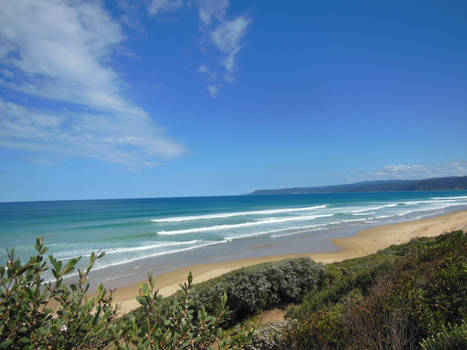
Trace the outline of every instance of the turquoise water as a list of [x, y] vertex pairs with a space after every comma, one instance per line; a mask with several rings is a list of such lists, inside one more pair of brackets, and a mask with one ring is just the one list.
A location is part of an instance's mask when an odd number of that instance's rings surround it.
[[44, 236], [47, 244], [56, 258], [65, 260], [78, 256], [89, 256], [92, 251], [104, 250], [107, 254], [97, 265], [98, 270], [126, 264], [150, 257], [162, 257], [177, 254], [189, 254], [205, 246], [230, 245], [233, 249], [240, 240], [244, 243], [255, 237], [255, 244], [262, 239], [272, 242], [279, 239], [283, 241], [295, 235], [312, 235], [320, 231], [349, 228], [358, 225], [374, 225], [414, 219], [467, 207], [467, 191], [444, 191], [438, 192], [361, 193], [264, 196], [239, 196], [138, 199], [0, 203], [0, 261], [3, 265], [6, 260], [5, 248], [14, 247], [18, 256], [25, 258], [33, 253], [32, 245], [36, 236]]

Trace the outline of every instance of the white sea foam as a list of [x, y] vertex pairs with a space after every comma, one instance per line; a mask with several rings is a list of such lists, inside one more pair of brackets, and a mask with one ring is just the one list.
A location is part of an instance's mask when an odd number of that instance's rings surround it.
[[[260, 232], [241, 235], [235, 236], [231, 236], [224, 238], [228, 241], [237, 240], [235, 239], [240, 239], [257, 236], [266, 235], [273, 233], [285, 231], [297, 230], [301, 229], [301, 230], [305, 229], [321, 227], [326, 226], [326, 224], [320, 224], [316, 225], [311, 225], [294, 227], [290, 227], [284, 228], [265, 231]], [[305, 230], [303, 231], [299, 231], [302, 232], [306, 232], [309, 230]], [[271, 238], [275, 237], [276, 236], [271, 236]]]
[[390, 204], [389, 204], [378, 206], [364, 208], [356, 210], [352, 210], [349, 212], [354, 213], [360, 213], [370, 211], [379, 210], [385, 208], [397, 207], [398, 203], [392, 203]]
[[170, 242], [160, 242], [156, 244], [145, 245], [141, 246], [124, 248], [117, 248], [109, 250], [106, 251], [106, 255], [108, 254], [123, 253], [135, 251], [140, 251], [149, 250], [157, 248], [169, 247], [172, 246], [187, 245], [194, 244], [200, 242], [200, 240], [192, 240], [192, 241]]
[[293, 235], [297, 235], [297, 234], [317, 231], [325, 230], [325, 228], [319, 228], [318, 226], [318, 228], [307, 230], [300, 231], [296, 231], [288, 233], [280, 234], [276, 235], [272, 235], [271, 238], [279, 238]]
[[[106, 256], [108, 255], [115, 254], [142, 251], [160, 248], [194, 244], [203, 241], [199, 240], [192, 240], [190, 241], [168, 242], [158, 242], [154, 244], [143, 245], [134, 247], [125, 247], [109, 249], [100, 249], [97, 251], [104, 251]], [[61, 261], [65, 261], [70, 259], [79, 257], [86, 258], [91, 256], [91, 253], [97, 250], [94, 248], [90, 248], [86, 249], [72, 250], [56, 253], [57, 260]]]
[[209, 246], [228, 242], [225, 240], [221, 240], [223, 241], [213, 241], [198, 245], [190, 247], [182, 248], [170, 251], [156, 253], [142, 256], [111, 263], [93, 268], [93, 270], [97, 270], [102, 269], [107, 267], [119, 265], [136, 261], [148, 258], [154, 257], [176, 253], [187, 251], [195, 249]]
[[355, 222], [364, 222], [368, 220], [366, 219], [347, 219], [345, 220], [341, 220], [342, 223]]
[[451, 199], [448, 199], [444, 200], [429, 200], [411, 201], [403, 202], [404, 205], [410, 205], [427, 204], [433, 204], [450, 202], [454, 202], [456, 201]]
[[216, 219], [232, 217], [240, 216], [259, 215], [264, 215], [285, 213], [294, 212], [305, 211], [309, 211], [317, 209], [322, 209], [326, 208], [326, 205], [320, 205], [318, 206], [307, 207], [297, 208], [284, 208], [280, 209], [260, 210], [238, 212], [224, 213], [214, 214], [210, 214], [194, 216], [169, 217], [165, 218], [151, 219], [152, 222], [173, 222], [192, 221], [197, 220]]
[[448, 204], [446, 205], [430, 206], [422, 208], [418, 208], [411, 210], [404, 211], [397, 214], [399, 216], [404, 216], [414, 212], [418, 212], [433, 211], [444, 209], [454, 205], [456, 204]]
[[462, 199], [467, 199], [467, 196], [453, 196], [449, 197], [432, 197], [432, 199], [440, 200], [441, 198], [441, 200], [448, 199], [455, 199], [453, 200]]
[[393, 215], [383, 215], [381, 216], [377, 216], [373, 219], [380, 219], [384, 218], [393, 217]]
[[[93, 271], [98, 270], [104, 269], [109, 267], [121, 265], [149, 258], [177, 253], [188, 251], [195, 249], [209, 246], [228, 242], [225, 240], [220, 241], [213, 241], [198, 245], [190, 247], [182, 248], [170, 251], [160, 252], [136, 257], [127, 259], [122, 259], [118, 261], [105, 263], [101, 265], [97, 265], [93, 267]], [[77, 271], [64, 277], [69, 278], [74, 277], [78, 275]], [[52, 279], [50, 280], [45, 280], [44, 283], [53, 282], [56, 280]]]
[[324, 214], [322, 215], [302, 216], [283, 218], [271, 218], [264, 220], [235, 224], [216, 225], [212, 226], [203, 227], [186, 229], [166, 231], [160, 231], [156, 234], [163, 235], [174, 235], [192, 233], [225, 230], [252, 226], [265, 225], [279, 223], [294, 221], [310, 221], [318, 218], [325, 217], [329, 217], [335, 214]]

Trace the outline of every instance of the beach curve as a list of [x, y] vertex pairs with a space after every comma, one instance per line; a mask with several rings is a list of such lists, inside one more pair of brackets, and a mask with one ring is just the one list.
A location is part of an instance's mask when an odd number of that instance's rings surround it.
[[[295, 254], [265, 256], [235, 260], [194, 265], [181, 268], [165, 273], [157, 275], [155, 279], [161, 295], [168, 296], [176, 292], [179, 288], [179, 283], [183, 283], [191, 271], [194, 278], [194, 283], [200, 283], [237, 269], [261, 263], [305, 256], [309, 257], [318, 262], [329, 263], [355, 258], [375, 253], [394, 244], [402, 244], [419, 237], [433, 237], [446, 232], [467, 228], [467, 210], [461, 210], [446, 214], [428, 218], [374, 227], [360, 231], [353, 236], [342, 238], [328, 238], [341, 249], [335, 251], [323, 253]], [[138, 293], [138, 283], [117, 289], [114, 293], [114, 302], [120, 305], [120, 311], [123, 315], [139, 306], [135, 298]]]

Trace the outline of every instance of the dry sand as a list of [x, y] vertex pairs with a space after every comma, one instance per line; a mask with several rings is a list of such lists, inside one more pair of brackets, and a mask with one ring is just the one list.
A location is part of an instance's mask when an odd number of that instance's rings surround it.
[[[384, 226], [379, 226], [358, 232], [355, 236], [330, 240], [342, 249], [333, 252], [321, 253], [268, 256], [244, 259], [224, 262], [210, 263], [191, 266], [179, 269], [156, 276], [156, 284], [160, 290], [160, 294], [167, 296], [172, 294], [179, 289], [179, 283], [185, 282], [190, 270], [194, 277], [194, 283], [199, 283], [221, 275], [236, 269], [260, 263], [279, 260], [292, 257], [307, 256], [319, 262], [328, 263], [369, 255], [394, 244], [400, 244], [405, 243], [416, 237], [432, 237], [454, 230], [467, 228], [467, 209], [443, 215], [430, 218]], [[116, 290], [114, 294], [115, 300], [121, 307], [121, 313], [125, 313], [139, 306], [135, 299], [138, 292], [138, 285], [133, 285]]]

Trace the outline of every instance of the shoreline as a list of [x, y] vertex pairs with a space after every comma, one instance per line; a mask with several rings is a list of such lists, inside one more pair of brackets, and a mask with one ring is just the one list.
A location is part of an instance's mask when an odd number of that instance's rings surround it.
[[[276, 261], [288, 258], [307, 256], [318, 262], [330, 263], [372, 254], [393, 244], [402, 244], [418, 237], [433, 237], [454, 230], [467, 228], [467, 209], [432, 217], [387, 225], [379, 226], [359, 231], [353, 236], [341, 238], [329, 238], [328, 240], [340, 248], [335, 251], [323, 253], [291, 254], [264, 256], [220, 262], [207, 263], [188, 266], [154, 276], [161, 295], [165, 297], [171, 295], [179, 289], [178, 284], [185, 281], [190, 271], [193, 275], [193, 283], [200, 283], [237, 269], [261, 263]], [[114, 293], [114, 302], [120, 305], [120, 313], [124, 314], [139, 306], [135, 298], [138, 293], [138, 283], [116, 289]]]

